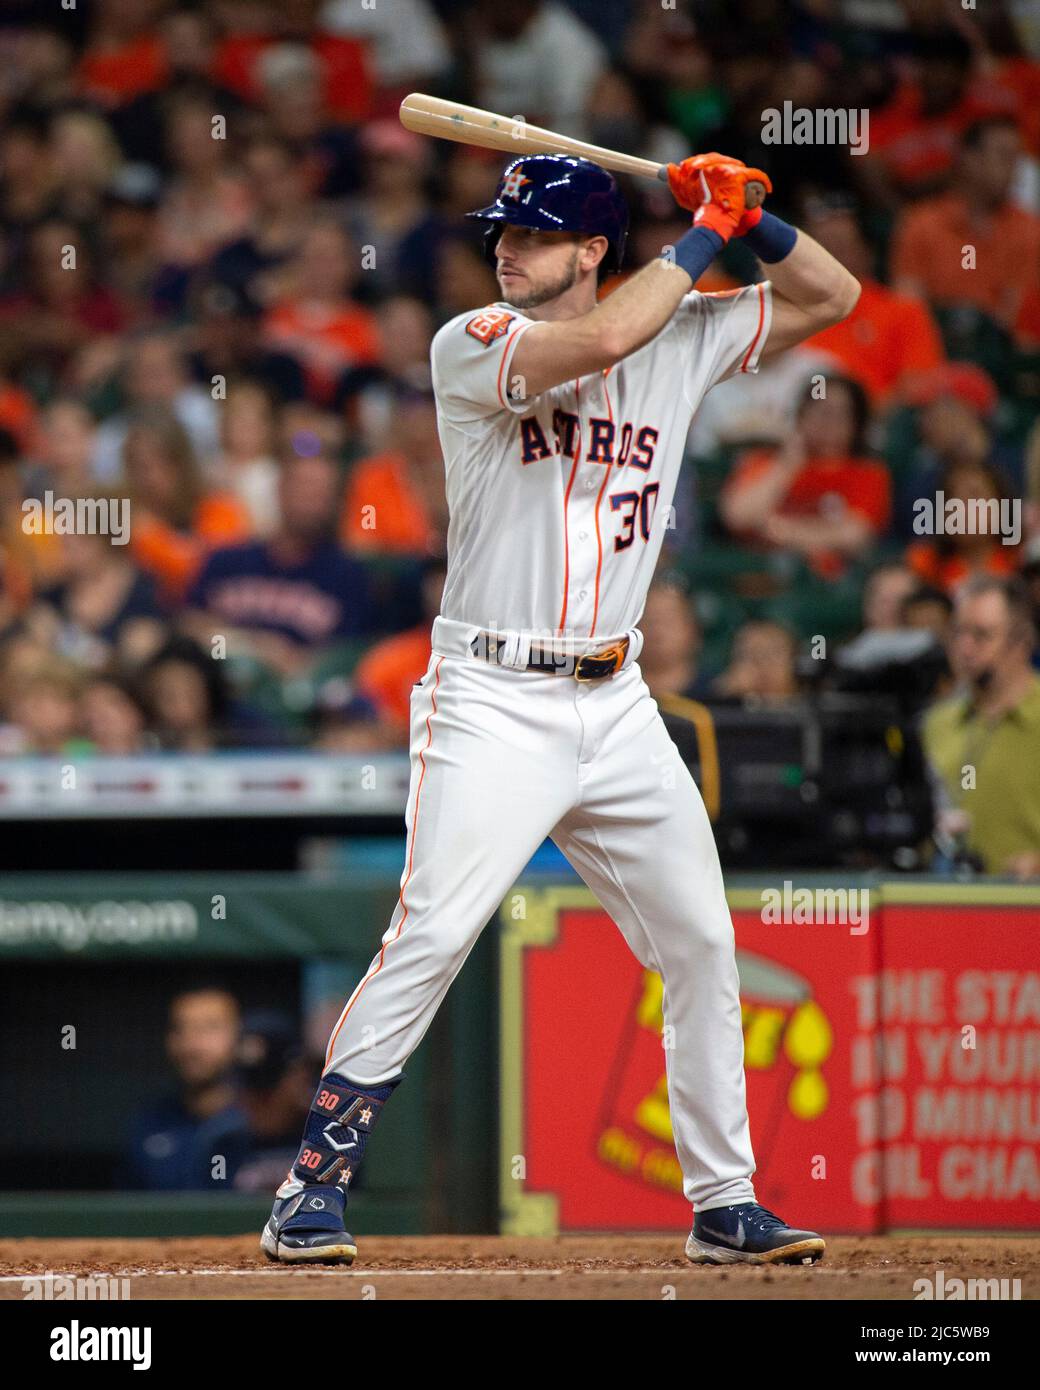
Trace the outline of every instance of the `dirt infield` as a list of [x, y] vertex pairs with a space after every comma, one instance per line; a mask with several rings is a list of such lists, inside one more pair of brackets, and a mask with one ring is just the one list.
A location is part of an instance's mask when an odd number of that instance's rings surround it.
[[568, 1236], [556, 1238], [479, 1237], [363, 1238], [353, 1268], [291, 1270], [270, 1264], [260, 1253], [255, 1236], [196, 1239], [0, 1240], [0, 1299], [24, 1299], [34, 1286], [22, 1283], [45, 1275], [98, 1276], [128, 1280], [131, 1299], [438, 1299], [509, 1300], [716, 1299], [913, 1300], [915, 1280], [945, 1271], [945, 1279], [1019, 1279], [1022, 1300], [1040, 1297], [1040, 1237], [950, 1236], [834, 1238], [823, 1263], [810, 1267], [705, 1268], [690, 1266], [684, 1259], [682, 1237]]

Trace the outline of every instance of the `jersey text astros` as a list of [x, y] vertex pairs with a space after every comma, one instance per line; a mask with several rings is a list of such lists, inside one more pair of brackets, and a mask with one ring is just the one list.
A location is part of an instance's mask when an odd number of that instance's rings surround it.
[[692, 417], [707, 390], [733, 373], [754, 371], [769, 330], [772, 292], [767, 282], [721, 295], [690, 293], [658, 336], [609, 370], [564, 383], [532, 398], [520, 397], [524, 384], [510, 375], [517, 343], [535, 322], [504, 302], [456, 317], [438, 332], [431, 349], [449, 511], [448, 570], [441, 610], [444, 616], [478, 626], [610, 641], [637, 625], [659, 555]]

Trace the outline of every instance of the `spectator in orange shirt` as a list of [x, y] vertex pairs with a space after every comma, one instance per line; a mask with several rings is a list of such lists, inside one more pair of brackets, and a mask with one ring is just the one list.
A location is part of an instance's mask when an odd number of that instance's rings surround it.
[[369, 650], [354, 671], [355, 691], [372, 702], [382, 722], [394, 731], [402, 744], [407, 744], [410, 718], [410, 699], [412, 688], [421, 678], [429, 663], [431, 652], [431, 626], [440, 609], [446, 572], [446, 562], [439, 557], [430, 560], [424, 570], [421, 589], [423, 621], [415, 627], [382, 640]]
[[754, 450], [742, 457], [719, 498], [722, 518], [731, 531], [754, 544], [797, 552], [820, 574], [831, 578], [842, 573], [848, 561], [858, 558], [887, 528], [890, 511], [890, 482], [885, 466], [865, 456], [864, 435], [869, 413], [866, 394], [856, 381], [833, 376], [825, 382], [825, 396], [815, 400], [813, 385], [804, 395], [794, 431], [779, 450]]
[[289, 5], [265, 7], [259, 11], [268, 21], [259, 33], [251, 16], [237, 29], [232, 25], [219, 44], [215, 67], [217, 75], [244, 100], [255, 103], [261, 96], [273, 68], [291, 71], [305, 59], [312, 84], [318, 89], [331, 115], [343, 124], [367, 119], [371, 115], [373, 78], [371, 58], [366, 44], [359, 39], [326, 30], [316, 0], [297, 0]]
[[[913, 542], [907, 549], [905, 559], [907, 565], [923, 584], [952, 594], [966, 580], [980, 573], [1005, 577], [1017, 572], [1021, 558], [1021, 544], [1004, 543], [1012, 537], [1004, 537], [991, 523], [992, 515], [988, 516], [986, 525], [960, 531], [952, 529], [959, 523], [953, 518], [945, 519], [949, 502], [1003, 504], [1009, 492], [999, 471], [985, 461], [964, 459], [950, 464], [940, 479], [937, 497], [924, 499], [933, 503], [931, 512], [922, 509], [914, 528], [918, 534], [930, 534], [934, 538]], [[943, 533], [935, 534], [940, 516], [943, 520]], [[966, 515], [971, 522], [971, 511], [968, 507]]]
[[339, 224], [329, 218], [312, 226], [288, 271], [292, 292], [272, 307], [265, 320], [265, 337], [270, 347], [295, 357], [306, 370], [309, 398], [322, 405], [331, 401], [338, 380], [349, 368], [379, 360], [380, 344], [374, 316], [351, 297], [360, 269], [360, 255]]
[[[892, 252], [892, 281], [902, 292], [923, 295], [936, 306], [974, 305], [1009, 330], [1013, 330], [1025, 297], [1040, 276], [1040, 218], [1010, 203], [1010, 190], [1022, 144], [1016, 124], [1009, 118], [994, 118], [972, 125], [963, 142], [959, 176], [953, 191], [910, 208], [897, 225]], [[973, 251], [974, 263], [968, 269], [964, 262]]]
[[233, 494], [205, 491], [188, 434], [170, 411], [154, 408], [142, 411], [131, 421], [124, 445], [124, 467], [130, 494], [131, 548], [138, 565], [157, 579], [163, 599], [170, 604], [178, 603], [209, 550], [244, 540], [250, 535], [249, 513]]
[[84, 94], [103, 107], [111, 109], [139, 94], [160, 87], [165, 80], [166, 70], [162, 42], [154, 30], [159, 7], [153, 0], [102, 0], [92, 8], [92, 22], [87, 47], [78, 67], [78, 85]]
[[436, 406], [432, 394], [399, 386], [395, 393], [396, 407], [389, 435], [390, 450], [359, 460], [351, 473], [341, 516], [340, 539], [351, 550], [427, 555], [442, 551], [446, 543], [448, 516], [444, 490], [444, 464], [437, 427]]
[[870, 153], [861, 171], [886, 203], [894, 205], [899, 197], [921, 197], [945, 185], [956, 163], [959, 137], [975, 122], [1014, 111], [1015, 97], [973, 73], [974, 55], [969, 41], [953, 29], [919, 35], [915, 40], [910, 73], [899, 85], [888, 103], [870, 114]]
[[176, 7], [163, 5], [164, 12], [154, 24], [161, 48], [164, 73], [161, 88], [143, 92], [117, 107], [111, 114], [110, 119], [126, 157], [130, 162], [165, 167], [164, 134], [167, 110], [175, 99], [186, 95], [205, 99], [213, 115], [224, 115], [231, 126], [242, 113], [241, 103], [230, 89], [217, 83], [215, 57], [219, 31], [223, 27], [227, 11], [220, 15], [218, 26], [217, 6]]
[[844, 321], [809, 338], [800, 350], [826, 353], [833, 358], [839, 370], [863, 383], [876, 407], [887, 407], [912, 374], [939, 366], [945, 356], [941, 337], [928, 309], [921, 299], [893, 291], [873, 277], [871, 255], [851, 207], [818, 203], [810, 208], [804, 225], [807, 231], [861, 282], [861, 295], [855, 309]]

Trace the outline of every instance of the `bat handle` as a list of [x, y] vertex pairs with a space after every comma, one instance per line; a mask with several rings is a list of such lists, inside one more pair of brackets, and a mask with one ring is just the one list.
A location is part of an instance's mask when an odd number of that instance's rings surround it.
[[[765, 185], [756, 180], [748, 182], [745, 188], [745, 206], [751, 210], [758, 207], [764, 202], [766, 195]], [[659, 166], [657, 173], [657, 178], [664, 183], [668, 183], [668, 166]]]

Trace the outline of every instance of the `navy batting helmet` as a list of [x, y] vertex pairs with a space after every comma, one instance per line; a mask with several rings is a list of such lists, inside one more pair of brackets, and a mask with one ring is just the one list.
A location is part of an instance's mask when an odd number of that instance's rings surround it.
[[507, 166], [499, 182], [494, 203], [465, 215], [491, 223], [484, 242], [488, 259], [495, 264], [494, 250], [503, 224], [508, 223], [545, 231], [565, 231], [605, 236], [611, 248], [605, 260], [607, 270], [620, 269], [628, 227], [628, 209], [612, 174], [588, 159], [555, 154], [538, 154], [517, 158]]

